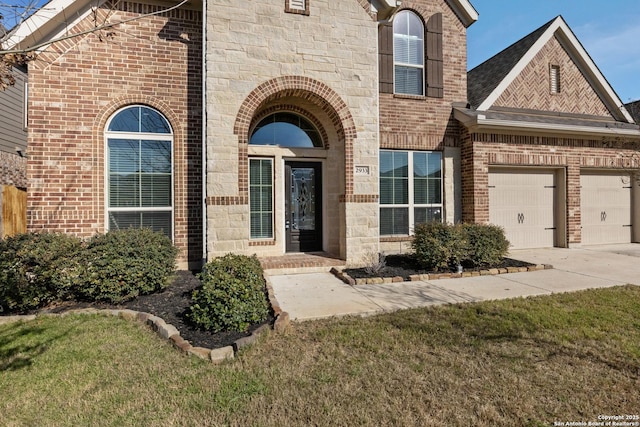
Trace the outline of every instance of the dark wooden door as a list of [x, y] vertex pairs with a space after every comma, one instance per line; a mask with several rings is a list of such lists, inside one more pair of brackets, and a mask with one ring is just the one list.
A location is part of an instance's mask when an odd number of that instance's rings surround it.
[[315, 162], [285, 162], [285, 216], [286, 252], [309, 252], [322, 250], [322, 194], [321, 163]]

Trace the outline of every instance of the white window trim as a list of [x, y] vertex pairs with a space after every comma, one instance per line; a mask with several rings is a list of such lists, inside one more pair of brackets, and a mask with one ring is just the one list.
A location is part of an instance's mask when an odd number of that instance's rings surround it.
[[251, 237], [251, 191], [251, 177], [249, 174], [249, 237], [250, 241], [271, 241], [275, 240], [276, 231], [275, 226], [275, 159], [271, 157], [266, 157], [252, 156], [248, 158], [249, 170], [248, 172], [250, 175], [251, 171], [250, 164], [251, 160], [266, 160], [270, 161], [271, 165], [271, 208], [271, 229], [272, 233], [271, 237]]
[[[396, 61], [395, 38], [395, 23], [392, 27], [393, 47], [393, 94], [412, 96], [426, 96], [426, 70], [425, 63], [426, 59], [424, 51], [426, 42], [425, 25], [421, 17], [411, 10], [404, 10], [399, 13], [396, 18], [406, 13], [414, 14], [420, 21], [422, 28], [422, 38], [423, 44], [422, 61], [422, 65], [404, 63]], [[421, 77], [422, 89], [421, 94], [412, 94], [404, 92], [398, 92], [396, 89], [396, 66], [400, 66], [405, 67], [421, 69], [422, 71], [422, 79]]]
[[[124, 107], [113, 113], [105, 125], [104, 136], [104, 163], [105, 167], [104, 174], [104, 210], [105, 214], [104, 223], [105, 230], [109, 231], [109, 218], [111, 212], [134, 212], [171, 211], [171, 239], [173, 244], [175, 240], [175, 143], [173, 130], [166, 116], [159, 111], [146, 105], [140, 105], [136, 104]], [[113, 208], [109, 207], [109, 181], [110, 169], [108, 151], [108, 139], [127, 139], [144, 140], [167, 141], [171, 142], [171, 207], [121, 207]], [[122, 111], [129, 108], [140, 106], [154, 110], [166, 120], [170, 128], [170, 133], [166, 134], [135, 132], [107, 131], [112, 120], [115, 117]]]
[[[443, 157], [442, 152], [436, 151], [408, 150], [393, 150], [385, 149], [380, 152], [403, 152], [407, 153], [408, 159], [408, 199], [409, 203], [405, 204], [385, 204], [379, 203], [379, 208], [408, 208], [408, 234], [384, 234], [380, 233], [380, 237], [395, 237], [410, 236], [414, 235], [415, 225], [415, 208], [433, 208], [440, 207], [441, 211], [441, 218], [444, 222], [444, 199], [443, 188], [444, 184], [443, 165]], [[414, 203], [414, 184], [415, 178], [413, 175], [414, 166], [413, 153], [440, 153], [441, 170], [440, 183], [440, 187], [441, 203], [437, 204], [430, 204]]]

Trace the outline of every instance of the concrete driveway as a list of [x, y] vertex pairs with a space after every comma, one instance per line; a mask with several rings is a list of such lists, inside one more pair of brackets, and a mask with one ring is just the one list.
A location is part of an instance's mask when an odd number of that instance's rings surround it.
[[465, 302], [532, 296], [628, 284], [640, 285], [640, 244], [585, 247], [573, 249], [554, 248], [515, 250], [509, 255], [513, 258], [536, 264], [552, 264], [554, 269], [537, 271], [465, 278], [385, 284], [348, 286], [329, 273], [319, 273], [269, 276], [268, 279], [274, 290], [274, 294], [282, 310], [288, 312], [292, 320], [304, 320], [347, 315], [366, 315], [437, 304]]

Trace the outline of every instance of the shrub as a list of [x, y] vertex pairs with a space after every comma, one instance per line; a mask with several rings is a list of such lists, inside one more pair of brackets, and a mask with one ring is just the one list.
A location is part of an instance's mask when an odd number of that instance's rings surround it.
[[0, 241], [0, 310], [21, 312], [42, 307], [56, 300], [62, 300], [72, 298], [75, 285], [79, 282], [80, 266], [78, 256], [83, 246], [81, 239], [72, 236], [58, 233], [35, 233], [31, 232], [10, 237]]
[[504, 229], [496, 225], [480, 224], [466, 224], [463, 226], [469, 250], [468, 261], [474, 267], [494, 265], [498, 264], [507, 255], [510, 244], [505, 236]]
[[176, 258], [178, 250], [172, 244], [171, 240], [163, 234], [155, 232], [149, 229], [132, 229], [127, 229], [110, 231], [102, 235], [96, 235], [88, 242], [87, 249], [83, 256], [84, 268], [84, 282], [78, 289], [79, 296], [91, 300], [118, 303], [132, 299], [139, 295], [155, 292], [165, 288], [169, 283], [176, 269]]
[[267, 319], [269, 312], [269, 307], [266, 296], [266, 288], [261, 265], [255, 255], [251, 257], [240, 255], [228, 254], [223, 257], [215, 259], [206, 264], [200, 276], [202, 287], [194, 291], [192, 295], [193, 302], [189, 309], [188, 318], [201, 328], [215, 332], [226, 331], [246, 331], [251, 324], [260, 323]]
[[467, 242], [461, 225], [453, 225], [437, 222], [431, 222], [427, 223], [419, 224], [415, 227], [414, 237], [412, 243], [416, 258], [423, 268], [437, 270], [454, 268], [458, 265], [466, 258], [467, 250]]

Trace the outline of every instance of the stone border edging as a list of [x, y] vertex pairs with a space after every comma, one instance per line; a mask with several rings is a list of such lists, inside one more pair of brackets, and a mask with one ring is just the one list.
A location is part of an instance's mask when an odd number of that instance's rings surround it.
[[[0, 316], [0, 325], [21, 321], [30, 321], [42, 316], [59, 317], [74, 314], [98, 314], [115, 316], [130, 321], [137, 321], [147, 325], [162, 338], [169, 340], [174, 347], [186, 355], [193, 355], [216, 364], [222, 363], [226, 360], [234, 359], [239, 349], [254, 343], [258, 338], [271, 327], [267, 324], [260, 326], [248, 336], [236, 340], [233, 345], [214, 349], [192, 346], [188, 341], [181, 337], [180, 333], [176, 327], [167, 323], [161, 318], [149, 313], [126, 309], [103, 309], [88, 308], [84, 309], [73, 309], [60, 313], [44, 313], [28, 315]], [[274, 312], [275, 320], [273, 326], [273, 331], [280, 332], [286, 330], [290, 323], [288, 313], [283, 311], [275, 297], [272, 285], [265, 276], [269, 301]]]
[[[474, 271], [470, 271], [459, 273], [440, 273], [418, 274], [409, 276], [409, 281], [423, 281], [483, 276], [543, 270], [548, 269], [553, 269], [553, 266], [548, 264], [539, 264], [526, 267], [515, 267], [497, 268]], [[385, 277], [353, 278], [343, 271], [333, 268], [329, 271], [345, 283], [352, 286], [368, 284], [380, 284], [404, 282], [404, 278], [399, 276], [393, 277]]]

